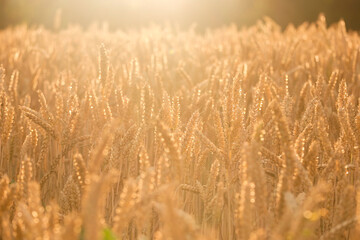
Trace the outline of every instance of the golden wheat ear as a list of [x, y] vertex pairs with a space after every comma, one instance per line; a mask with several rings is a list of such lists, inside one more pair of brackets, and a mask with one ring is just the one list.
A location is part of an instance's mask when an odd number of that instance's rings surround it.
[[42, 117], [39, 113], [35, 111], [30, 108], [24, 106], [20, 106], [20, 108], [26, 117], [28, 117], [30, 120], [43, 129], [51, 136], [56, 139], [57, 137], [56, 131], [55, 130], [51, 124]]

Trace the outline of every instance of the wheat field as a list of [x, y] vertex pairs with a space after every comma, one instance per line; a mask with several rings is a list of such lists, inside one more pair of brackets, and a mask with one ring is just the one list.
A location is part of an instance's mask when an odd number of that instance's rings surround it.
[[208, 239], [287, 239], [360, 239], [360, 229], [359, 155], [360, 135], [360, 38], [358, 33], [347, 31], [344, 21], [328, 27], [325, 18], [321, 15], [316, 23], [305, 23], [298, 27], [290, 26], [283, 30], [270, 19], [266, 19], [251, 27], [240, 29], [230, 26], [198, 32], [193, 28], [182, 30], [172, 26], [154, 26], [134, 31], [110, 31], [105, 27], [94, 26], [86, 30], [75, 26], [56, 31], [22, 25], [0, 30], [0, 239], [105, 239], [173, 240]]

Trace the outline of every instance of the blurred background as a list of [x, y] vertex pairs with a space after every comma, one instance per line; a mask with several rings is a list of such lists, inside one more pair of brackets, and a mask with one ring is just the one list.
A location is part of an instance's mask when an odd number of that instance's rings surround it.
[[305, 21], [315, 21], [320, 13], [324, 13], [329, 24], [344, 19], [348, 28], [355, 30], [360, 29], [360, 0], [0, 0], [0, 28], [4, 28], [10, 25], [25, 23], [32, 25], [42, 24], [49, 28], [54, 28], [54, 18], [56, 27], [65, 27], [71, 24], [79, 24], [86, 27], [95, 22], [108, 22], [109, 29], [128, 28], [139, 26], [147, 26], [152, 23], [160, 23], [164, 22], [177, 23], [181, 27], [186, 27], [195, 22], [199, 29], [219, 26], [235, 22], [239, 27], [253, 24], [264, 16], [268, 16], [283, 27], [291, 23], [298, 25]]

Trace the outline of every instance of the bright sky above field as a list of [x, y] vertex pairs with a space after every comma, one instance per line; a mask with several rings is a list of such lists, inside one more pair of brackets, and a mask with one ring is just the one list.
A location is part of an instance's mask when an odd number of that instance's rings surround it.
[[360, 17], [358, 13], [360, 1], [354, 0], [251, 0], [50, 0], [0, 0], [0, 29], [10, 25], [25, 23], [32, 25], [44, 25], [52, 28], [55, 14], [60, 8], [62, 13], [61, 27], [66, 27], [70, 24], [78, 24], [86, 27], [95, 22], [108, 22], [111, 29], [124, 28], [130, 28], [142, 26], [148, 26], [153, 23], [171, 22], [187, 27], [195, 23], [201, 28], [221, 26], [234, 23], [239, 26], [252, 25], [265, 16], [269, 17], [284, 27], [290, 23], [298, 25], [306, 21], [315, 21], [320, 13], [324, 13], [330, 24], [344, 19], [349, 27], [355, 29], [360, 29]]
[[184, 23], [188, 24], [201, 22], [205, 22], [210, 25], [214, 22], [231, 22], [243, 7], [246, 1], [232, 0], [143, 0], [90, 0], [86, 1], [82, 0], [72, 1], [68, 0], [64, 0], [59, 6], [62, 11], [65, 19], [76, 19], [83, 23], [88, 23], [93, 19], [101, 21], [106, 21], [114, 24], [118, 24], [128, 26], [140, 24], [143, 25], [154, 22], [162, 22], [167, 21], [175, 23]]

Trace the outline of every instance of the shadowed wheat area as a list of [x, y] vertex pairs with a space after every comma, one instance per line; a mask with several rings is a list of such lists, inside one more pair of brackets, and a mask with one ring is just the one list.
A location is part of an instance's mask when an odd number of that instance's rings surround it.
[[315, 23], [281, 29], [269, 19], [242, 30], [230, 26], [199, 33], [192, 29], [180, 30], [170, 27], [154, 27], [125, 32], [110, 32], [102, 28], [81, 29], [73, 26], [56, 32], [37, 27], [17, 26], [0, 31], [0, 167], [0, 239], [174, 239], [292, 239], [359, 239], [360, 225], [357, 221], [360, 213], [359, 174], [360, 118], [360, 63], [359, 56], [360, 38], [357, 32], [347, 32], [344, 21], [328, 27], [323, 16]]

